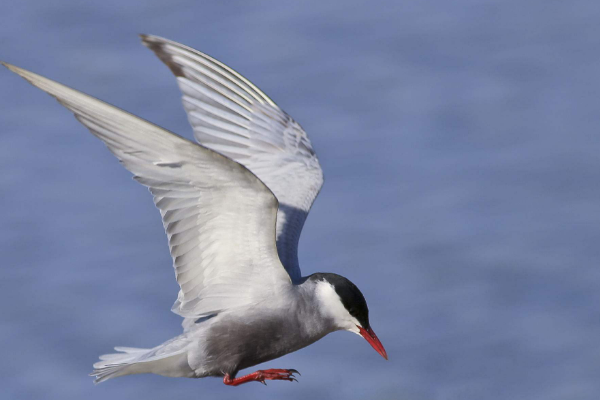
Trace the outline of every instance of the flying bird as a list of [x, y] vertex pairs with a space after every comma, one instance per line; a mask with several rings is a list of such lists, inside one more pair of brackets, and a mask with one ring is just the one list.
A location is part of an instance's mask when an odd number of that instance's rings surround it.
[[298, 264], [297, 245], [306, 217], [323, 183], [322, 170], [307, 134], [297, 123], [251, 82], [224, 64], [197, 50], [157, 36], [141, 35], [142, 40], [173, 72], [183, 96], [183, 103], [198, 143], [186, 139], [118, 108], [44, 77], [6, 63], [7, 68], [54, 97], [103, 142], [137, 181], [148, 188], [161, 215], [180, 290], [171, 311], [183, 317], [183, 333], [151, 349], [116, 347], [117, 354], [101, 355], [91, 374], [97, 382], [125, 375], [149, 373], [172, 377], [223, 377], [224, 384], [235, 386], [251, 381], [296, 380], [295, 369], [269, 369], [238, 376], [239, 371], [304, 348], [334, 331], [345, 330], [361, 335], [382, 356], [387, 359], [386, 351], [370, 325], [367, 303], [358, 288], [345, 277], [331, 273], [317, 273], [303, 277]]

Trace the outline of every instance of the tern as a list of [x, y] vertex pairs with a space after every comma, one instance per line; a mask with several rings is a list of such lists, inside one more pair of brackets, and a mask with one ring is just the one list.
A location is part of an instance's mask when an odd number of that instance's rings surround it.
[[229, 67], [204, 53], [170, 40], [150, 35], [141, 35], [142, 42], [166, 64], [176, 77], [197, 144], [111, 105], [39, 75], [6, 63], [7, 68], [57, 99], [94, 135], [100, 139], [139, 183], [149, 188], [163, 221], [180, 291], [171, 311], [183, 317], [183, 333], [151, 349], [114, 347], [118, 353], [102, 355], [91, 373], [96, 383], [124, 375], [151, 373], [171, 377], [222, 377], [225, 384], [235, 386], [251, 381], [296, 380], [296, 369], [266, 369], [238, 377], [239, 371], [301, 349], [335, 331], [346, 330], [362, 336], [386, 360], [386, 351], [370, 325], [367, 303], [359, 289], [345, 277], [331, 273], [316, 273], [303, 278], [299, 266], [297, 252], [299, 237], [307, 215], [323, 183], [322, 170], [307, 134], [296, 122], [251, 82]]

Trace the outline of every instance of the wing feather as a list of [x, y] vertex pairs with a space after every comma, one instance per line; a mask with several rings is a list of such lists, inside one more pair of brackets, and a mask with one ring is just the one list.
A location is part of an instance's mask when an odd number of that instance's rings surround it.
[[323, 183], [322, 171], [309, 139], [304, 130], [266, 95], [248, 80], [224, 64], [205, 54], [178, 43], [154, 36], [142, 35], [143, 43], [152, 50], [174, 73], [183, 96], [182, 101], [198, 142], [244, 165], [266, 184], [279, 200], [276, 234], [278, 255], [293, 281], [297, 282], [301, 276], [297, 255], [298, 242], [305, 219]]
[[[115, 107], [58, 83], [12, 65], [3, 65], [56, 98], [59, 102], [75, 114], [76, 118], [104, 143], [139, 183], [148, 187], [161, 214], [168, 239], [177, 279], [181, 289], [172, 310], [183, 317], [200, 317], [237, 307], [248, 306], [269, 297], [274, 290], [290, 283], [290, 279], [279, 260], [274, 239], [278, 204], [274, 195], [256, 176], [243, 166], [219, 154]], [[220, 122], [219, 128], [231, 131], [232, 122]], [[227, 74], [226, 70], [218, 73]]]

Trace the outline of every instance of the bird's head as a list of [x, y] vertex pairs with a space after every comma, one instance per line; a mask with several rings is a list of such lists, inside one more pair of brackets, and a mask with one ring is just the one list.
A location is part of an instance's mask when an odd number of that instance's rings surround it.
[[321, 311], [324, 315], [332, 320], [336, 328], [346, 330], [357, 334], [365, 338], [370, 345], [383, 357], [387, 360], [387, 354], [383, 346], [372, 329], [369, 322], [369, 311], [365, 298], [358, 288], [350, 281], [346, 278], [336, 274], [328, 273], [320, 273], [309, 276], [316, 282], [315, 291], [317, 299], [320, 305]]

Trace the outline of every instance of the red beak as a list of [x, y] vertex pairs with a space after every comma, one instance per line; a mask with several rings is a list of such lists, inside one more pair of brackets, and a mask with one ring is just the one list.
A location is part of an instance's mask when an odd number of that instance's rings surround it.
[[383, 357], [388, 360], [387, 354], [383, 346], [372, 329], [371, 328], [365, 329], [359, 326], [358, 326], [360, 333], [377, 352]]

